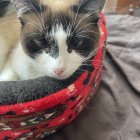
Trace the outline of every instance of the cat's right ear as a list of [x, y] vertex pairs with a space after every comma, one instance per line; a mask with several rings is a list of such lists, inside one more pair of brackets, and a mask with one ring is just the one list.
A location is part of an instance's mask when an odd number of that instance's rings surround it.
[[10, 0], [13, 5], [15, 8], [17, 12], [17, 14], [22, 25], [25, 25], [26, 22], [24, 18], [25, 15], [33, 11], [34, 10], [32, 6], [32, 3], [30, 3], [30, 0], [29, 1], [27, 0]]
[[15, 8], [19, 17], [21, 17], [25, 14], [30, 12], [34, 10], [32, 6], [32, 2], [29, 0], [10, 0], [13, 5]]
[[15, 8], [17, 12], [17, 14], [19, 18], [19, 20], [20, 20], [22, 25], [24, 25], [26, 22], [26, 18], [25, 20], [26, 15], [31, 14], [32, 14], [36, 15], [37, 13], [38, 12], [43, 9], [42, 6], [40, 10], [40, 5], [37, 0], [10, 0], [13, 5]]

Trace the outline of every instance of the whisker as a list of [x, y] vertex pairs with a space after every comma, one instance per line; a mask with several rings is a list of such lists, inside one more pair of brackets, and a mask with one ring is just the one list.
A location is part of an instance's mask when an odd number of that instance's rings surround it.
[[103, 60], [102, 61], [100, 60], [86, 60], [86, 62], [90, 62], [94, 61], [95, 62], [99, 62], [100, 61], [104, 63], [104, 62], [113, 61], [115, 60], [113, 59], [107, 59]]
[[99, 49], [103, 48], [102, 47], [98, 47], [98, 48], [93, 50], [86, 59], [85, 61], [93, 57], [94, 55], [95, 57], [95, 55]]
[[43, 16], [42, 7], [41, 2], [42, 4], [42, 0], [40, 0], [40, 14], [41, 12], [40, 16], [41, 14], [42, 23], [44, 27], [45, 30], [45, 27], [46, 29], [45, 24]]
[[94, 57], [97, 52], [98, 50], [99, 49], [95, 50], [94, 49], [93, 53], [91, 53], [88, 58], [88, 59], [93, 57], [93, 55]]
[[[36, 12], [37, 12], [37, 16], [31, 9], [30, 11], [36, 18], [38, 22], [38, 24], [36, 23], [42, 32], [43, 30], [43, 28], [42, 28], [40, 20], [38, 16], [37, 17], [38, 13], [37, 10], [35, 8], [31, 2], [30, 1], [30, 0], [27, 1], [30, 3], [32, 7], [35, 11]], [[24, 6], [21, 4], [20, 2], [20, 6]]]
[[31, 36], [36, 35], [43, 35], [40, 33], [33, 33], [28, 35], [24, 38], [23, 38], [22, 42], [26, 41], [24, 40]]
[[[89, 69], [83, 69], [79, 68], [81, 69], [77, 69], [82, 72], [87, 72], [87, 70], [90, 75], [91, 74], [93, 73], [89, 71], [88, 70]], [[102, 67], [103, 66], [98, 66], [93, 68], [98, 69]]]
[[89, 56], [82, 62], [85, 62], [92, 58], [94, 55], [95, 57], [95, 55], [98, 50], [95, 50], [89, 54]]
[[44, 28], [40, 14], [36, 9], [30, 0], [27, 1], [29, 2], [31, 6], [34, 10], [36, 13], [35, 15], [34, 12], [31, 10], [30, 10], [35, 16], [36, 18], [37, 16], [37, 19], [40, 24], [40, 26], [43, 32], [43, 26]]
[[81, 37], [89, 39], [94, 41], [98, 41], [88, 36], [81, 35], [77, 35], [74, 37]]
[[73, 34], [78, 27], [81, 22], [85, 19], [91, 16], [92, 15], [97, 13], [100, 12], [99, 10], [95, 12], [93, 12], [90, 14], [85, 14], [85, 15], [77, 24], [72, 33]]
[[79, 35], [79, 34], [89, 32], [90, 33], [94, 33], [99, 36], [101, 35], [99, 33], [94, 31], [84, 30], [85, 31], [81, 31], [76, 34]]
[[88, 24], [87, 24], [78, 29], [77, 32], [86, 27], [90, 25], [94, 25], [98, 23], [90, 23]]
[[76, 12], [76, 13], [73, 25], [74, 25], [78, 16], [78, 12], [79, 12], [81, 5], [82, 7], [83, 0], [81, 0], [81, 1]]

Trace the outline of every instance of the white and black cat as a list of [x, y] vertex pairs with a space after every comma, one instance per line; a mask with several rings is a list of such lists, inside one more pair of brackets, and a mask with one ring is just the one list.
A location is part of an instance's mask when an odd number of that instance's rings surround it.
[[[3, 59], [0, 60], [1, 65], [0, 81], [23, 80], [35, 78], [41, 76], [47, 75], [47, 76], [59, 79], [65, 79], [69, 77], [85, 62], [94, 55], [98, 49], [98, 43], [100, 36], [100, 30], [98, 25], [98, 21], [100, 14], [106, 0], [11, 0], [17, 11], [20, 22], [7, 23], [9, 24], [4, 26], [11, 33], [7, 33], [2, 30], [0, 25], [0, 54]], [[0, 23], [5, 23], [6, 19], [1, 19], [4, 21]], [[5, 33], [5, 39], [3, 36]], [[8, 36], [6, 39], [6, 35]]]

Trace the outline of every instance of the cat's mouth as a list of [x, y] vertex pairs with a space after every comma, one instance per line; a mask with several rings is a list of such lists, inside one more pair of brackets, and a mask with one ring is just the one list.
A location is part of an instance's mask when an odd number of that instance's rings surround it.
[[73, 75], [75, 75], [73, 74], [77, 71], [75, 70], [76, 71], [71, 72], [73, 71], [69, 72], [66, 71], [61, 74], [58, 74], [54, 73], [54, 72], [49, 75], [50, 77], [60, 80], [65, 80], [69, 78]]
[[57, 79], [60, 80], [64, 80], [69, 78], [74, 74], [68, 74], [70, 75], [66, 74], [61, 74], [63, 75], [53, 75], [52, 77]]

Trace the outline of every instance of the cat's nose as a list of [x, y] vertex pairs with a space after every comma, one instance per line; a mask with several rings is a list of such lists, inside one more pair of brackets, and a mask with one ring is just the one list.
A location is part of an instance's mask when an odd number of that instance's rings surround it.
[[64, 69], [62, 68], [56, 68], [58, 69], [54, 69], [54, 73], [59, 76], [64, 72]]

